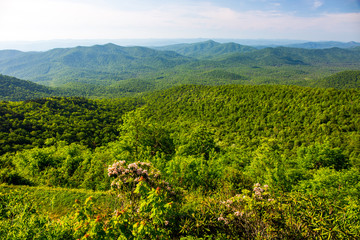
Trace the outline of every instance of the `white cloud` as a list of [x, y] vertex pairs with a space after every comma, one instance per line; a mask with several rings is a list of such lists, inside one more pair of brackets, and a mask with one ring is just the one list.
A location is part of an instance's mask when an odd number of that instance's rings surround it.
[[0, 30], [1, 34], [0, 41], [13, 40], [80, 39], [104, 39], [127, 38], [194, 38], [198, 37], [211, 38], [289, 38], [314, 40], [318, 39], [341, 40], [340, 38], [359, 41], [360, 37], [356, 29], [360, 29], [360, 13], [326, 14], [316, 17], [298, 17], [289, 13], [274, 11], [236, 11], [232, 9], [215, 5], [208, 2], [196, 2], [184, 4], [168, 2], [141, 10], [127, 9], [123, 7], [114, 8], [82, 2], [75, 2], [56, 0], [8, 0], [4, 6], [0, 4]]
[[317, 9], [323, 5], [324, 3], [320, 0], [314, 0], [313, 5], [313, 9]]

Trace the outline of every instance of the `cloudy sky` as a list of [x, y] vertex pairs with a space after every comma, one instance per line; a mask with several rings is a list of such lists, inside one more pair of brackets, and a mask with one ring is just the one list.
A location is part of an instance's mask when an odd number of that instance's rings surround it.
[[292, 39], [318, 41], [325, 40], [350, 41], [360, 41], [360, 0], [199, 0], [101, 0], [0, 0], [0, 41], [26, 41], [60, 39], [117, 39], [168, 38], [226, 38], [249, 39]]

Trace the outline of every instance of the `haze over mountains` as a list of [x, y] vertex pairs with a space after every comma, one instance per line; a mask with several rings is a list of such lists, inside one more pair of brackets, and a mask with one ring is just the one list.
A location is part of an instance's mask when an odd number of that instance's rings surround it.
[[253, 47], [260, 48], [284, 46], [287, 47], [314, 48], [329, 48], [334, 47], [345, 48], [357, 46], [360, 46], [360, 43], [352, 41], [348, 42], [330, 41], [314, 42], [299, 40], [273, 39], [227, 39], [217, 38], [213, 39], [199, 38], [194, 38], [188, 39], [182, 38], [184, 39], [83, 39], [73, 40], [75, 39], [70, 39], [35, 41], [14, 41], [8, 42], [0, 41], [0, 50], [14, 49], [24, 51], [47, 51], [56, 48], [70, 48], [80, 46], [84, 46], [103, 45], [109, 43], [113, 43], [122, 46], [135, 46], [156, 47], [160, 47], [183, 44], [190, 44], [208, 41], [215, 41], [219, 43], [230, 43], [230, 42]]
[[90, 47], [65, 48], [54, 49], [44, 52], [25, 52], [5, 50], [0, 52], [0, 70], [2, 74], [13, 76], [23, 79], [55, 86], [65, 83], [69, 80], [101, 83], [105, 85], [105, 80], [120, 80], [138, 77], [149, 73], [153, 73], [191, 63], [197, 63], [202, 59], [212, 59], [214, 67], [220, 63], [226, 66], [237, 64], [254, 65], [292, 65], [345, 64], [352, 64], [360, 61], [360, 51], [356, 49], [342, 49], [338, 48], [309, 50], [288, 48], [271, 48], [259, 49], [234, 43], [226, 43], [222, 44], [212, 41], [201, 42], [201, 43], [173, 45], [155, 49], [143, 47], [122, 47], [114, 44], [98, 45]]
[[38, 82], [46, 81], [56, 84], [66, 78], [71, 78], [74, 82], [78, 78], [94, 79], [92, 78], [100, 79], [113, 78], [117, 80], [136, 76], [138, 72], [144, 73], [176, 66], [190, 61], [190, 59], [174, 52], [158, 51], [149, 48], [141, 47], [122, 47], [112, 44], [98, 45], [90, 47], [81, 47], [62, 49], [55, 49], [44, 52], [29, 52], [7, 51], [0, 51], [0, 71], [4, 74]]
[[[3, 99], [25, 99], [33, 89], [36, 93], [34, 97], [54, 95], [61, 96], [114, 97], [162, 89], [184, 84], [221, 85], [226, 84], [288, 84], [306, 86], [320, 86], [341, 88], [356, 87], [359, 83], [351, 81], [344, 85], [340, 83], [332, 84], [320, 80], [338, 72], [356, 70], [360, 69], [360, 47], [355, 43], [344, 44], [342, 48], [336, 47], [320, 49], [326, 46], [326, 43], [309, 43], [301, 45], [291, 45], [294, 47], [277, 47], [259, 48], [233, 43], [221, 43], [210, 40], [203, 42], [178, 44], [159, 47], [123, 47], [111, 43], [103, 45], [96, 45], [88, 47], [58, 48], [43, 52], [24, 52], [16, 50], [0, 50], [0, 74], [7, 75], [2, 77], [3, 92], [12, 93], [17, 92], [16, 96], [7, 94], [3, 95]], [[13, 78], [5, 78], [10, 76], [44, 85], [62, 88], [52, 89], [32, 85], [28, 82], [20, 84]], [[336, 42], [328, 42], [329, 46], [340, 45]], [[24, 86], [24, 94], [18, 94]], [[10, 86], [12, 82], [17, 86]]]
[[318, 49], [322, 49], [335, 47], [342, 48], [348, 48], [359, 47], [360, 45], [360, 43], [352, 41], [346, 43], [342, 42], [330, 41], [325, 41], [323, 42], [306, 42], [306, 43], [290, 44], [285, 46], [290, 47], [299, 48]]

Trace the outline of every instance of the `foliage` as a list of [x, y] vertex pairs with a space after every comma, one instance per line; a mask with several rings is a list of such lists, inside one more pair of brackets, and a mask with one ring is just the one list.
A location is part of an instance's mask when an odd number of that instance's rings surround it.
[[[343, 90], [288, 86], [210, 86], [188, 85], [156, 92], [132, 99], [90, 100], [83, 98], [49, 98], [18, 102], [0, 102], [0, 117], [0, 181], [11, 185], [0, 185], [0, 235], [2, 239], [45, 239], [200, 239], [356, 239], [360, 236], [359, 217], [360, 117], [359, 89]], [[77, 199], [74, 209], [69, 207]], [[265, 184], [253, 186], [257, 182]]]
[[315, 86], [319, 87], [330, 88], [330, 87], [338, 89], [339, 89], [360, 88], [360, 71], [354, 71], [343, 71], [332, 75], [316, 82]]
[[96, 101], [82, 98], [45, 98], [16, 103], [10, 102], [0, 102], [0, 154], [7, 152], [36, 147], [40, 147], [52, 145], [59, 141], [65, 141], [69, 144], [75, 142], [93, 148], [107, 143], [116, 140], [119, 134], [117, 130], [118, 126], [121, 122], [121, 115], [128, 111], [132, 110], [141, 104], [141, 100], [133, 99], [125, 99], [110, 101], [104, 101], [100, 100]]
[[[0, 219], [2, 226], [0, 233], [3, 239], [40, 239], [46, 237], [52, 239], [77, 239], [81, 238], [98, 239], [176, 239], [187, 236], [181, 239], [206, 238], [256, 239], [321, 239], [326, 238], [333, 239], [346, 238], [355, 239], [360, 236], [359, 215], [360, 211], [358, 201], [347, 197], [345, 204], [332, 199], [316, 197], [312, 195], [295, 193], [279, 194], [267, 185], [255, 184], [253, 191], [246, 190], [233, 195], [205, 197], [197, 196], [196, 198], [188, 196], [186, 200], [172, 202], [169, 198], [166, 189], [150, 187], [147, 180], [141, 180], [132, 188], [137, 196], [133, 201], [127, 202], [123, 189], [115, 188], [116, 193], [112, 197], [120, 199], [115, 211], [100, 209], [93, 197], [88, 197], [84, 203], [76, 199], [74, 209], [69, 213], [56, 219], [51, 219], [46, 214], [39, 212], [37, 207], [33, 205], [30, 197], [23, 192], [12, 193], [8, 191], [0, 194]], [[128, 178], [134, 179], [135, 175], [129, 174]], [[111, 167], [109, 172], [114, 173], [115, 168]], [[115, 174], [115, 179], [123, 174], [119, 171], [120, 175]], [[23, 228], [20, 232], [19, 226]], [[132, 169], [132, 164], [128, 169]]]
[[60, 95], [61, 93], [60, 91], [56, 92], [56, 91], [47, 87], [33, 83], [33, 82], [21, 80], [16, 78], [3, 75], [0, 74], [0, 100], [11, 101], [18, 101], [31, 99], [45, 97], [49, 97], [53, 95]]
[[321, 145], [317, 144], [311, 146], [299, 148], [298, 153], [298, 164], [303, 168], [307, 170], [314, 169], [318, 169], [324, 167], [328, 167], [333, 168], [336, 170], [346, 169], [349, 165], [349, 161], [347, 157], [342, 153], [341, 149], [337, 148], [333, 149], [326, 145]]

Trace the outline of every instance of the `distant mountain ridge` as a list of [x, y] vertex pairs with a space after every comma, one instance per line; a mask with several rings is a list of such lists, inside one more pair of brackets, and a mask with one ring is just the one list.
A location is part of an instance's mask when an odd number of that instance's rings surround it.
[[[113, 44], [97, 45], [90, 47], [60, 48], [54, 49], [44, 52], [22, 52], [14, 50], [8, 50], [0, 51], [0, 73], [24, 79], [51, 86], [59, 86], [70, 83], [93, 84], [97, 86], [110, 86], [118, 83], [123, 87], [121, 83], [126, 80], [129, 84], [134, 78], [142, 82], [146, 81], [149, 86], [166, 83], [171, 78], [179, 84], [189, 81], [193, 83], [211, 78], [212, 84], [218, 77], [227, 81], [233, 79], [237, 80], [250, 79], [234, 68], [242, 67], [250, 68], [264, 66], [276, 67], [281, 66], [335, 66], [340, 67], [344, 70], [358, 67], [360, 62], [360, 47], [348, 49], [339, 48], [317, 49], [306, 49], [282, 47], [258, 49], [234, 43], [220, 43], [212, 41], [191, 44], [185, 44], [168, 46], [162, 50], [143, 47], [124, 47]], [[184, 73], [192, 78], [184, 79]]]
[[168, 51], [159, 51], [143, 47], [123, 47], [112, 44], [98, 45], [90, 47], [83, 47], [54, 49], [44, 52], [18, 52], [0, 51], [0, 73], [37, 82], [44, 82], [56, 85], [68, 79], [75, 82], [77, 78], [87, 79], [125, 79], [138, 76], [141, 73], [155, 71], [172, 67], [192, 61], [190, 58]]
[[113, 43], [117, 45], [124, 46], [160, 47], [172, 45], [197, 43], [212, 40], [221, 43], [228, 43], [230, 42], [253, 47], [257, 48], [274, 47], [284, 46], [287, 47], [297, 47], [296, 44], [317, 43], [321, 43], [318, 47], [323, 48], [322, 43], [335, 43], [338, 45], [334, 46], [327, 46], [324, 48], [336, 47], [347, 48], [348, 43], [344, 42], [326, 41], [319, 42], [319, 41], [314, 42], [303, 40], [275, 39], [239, 39], [215, 38], [211, 39], [205, 38], [189, 38], [191, 39], [182, 38], [180, 39], [64, 39], [41, 41], [15, 41], [8, 42], [0, 41], [0, 49], [15, 49], [23, 51], [47, 51], [56, 48], [72, 48], [78, 46], [84, 46], [103, 45], [107, 43]]
[[240, 54], [234, 54], [220, 61], [225, 64], [237, 64], [260, 65], [262, 66], [267, 65], [271, 66], [294, 65], [305, 65], [338, 64], [340, 63], [345, 64], [349, 64], [360, 61], [360, 51], [354, 51], [346, 49], [337, 48], [323, 49], [302, 49], [294, 48], [279, 47], [275, 48], [267, 48], [259, 50], [252, 52]]
[[360, 43], [358, 42], [354, 42], [354, 41], [343, 43], [345, 42], [329, 41], [326, 41], [322, 42], [310, 42], [294, 44], [283, 45], [286, 47], [296, 48], [315, 49], [323, 49], [336, 47], [339, 48], [349, 48], [360, 47]]
[[203, 42], [186, 44], [179, 44], [160, 47], [154, 48], [158, 50], [163, 50], [174, 51], [180, 54], [185, 56], [198, 58], [203, 59], [213, 59], [217, 57], [222, 56], [229, 54], [236, 53], [241, 53], [255, 51], [256, 48], [235, 43], [231, 42], [232, 43], [219, 43], [211, 40]]
[[23, 54], [23, 52], [16, 50], [3, 50], [1, 51], [0, 52], [0, 61], [3, 60], [11, 59], [21, 55]]

